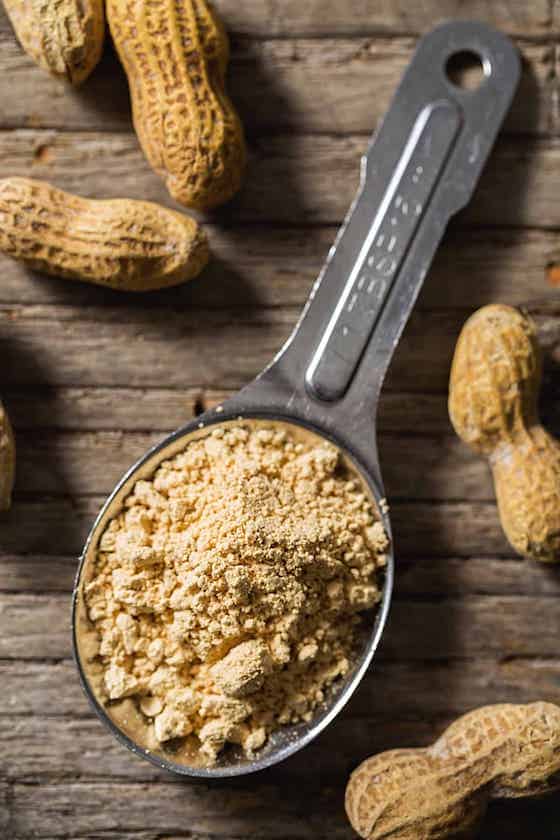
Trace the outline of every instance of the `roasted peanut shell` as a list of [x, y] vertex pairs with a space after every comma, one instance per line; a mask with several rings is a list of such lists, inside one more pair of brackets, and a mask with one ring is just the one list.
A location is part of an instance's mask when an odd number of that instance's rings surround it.
[[4, 5], [22, 47], [41, 67], [54, 76], [79, 86], [89, 75], [101, 57], [105, 31], [104, 0], [4, 0]]
[[492, 471], [502, 527], [511, 545], [519, 554], [544, 562], [560, 561], [560, 443], [539, 423], [537, 405], [541, 381], [541, 359], [535, 326], [530, 318], [514, 308], [503, 305], [492, 305], [480, 309], [465, 324], [457, 343], [450, 376], [449, 407], [451, 421], [458, 435], [476, 451], [487, 457]]
[[107, 0], [107, 17], [114, 42], [128, 77], [135, 129], [144, 152], [153, 168], [164, 180], [171, 195], [184, 206], [205, 210], [224, 203], [236, 193], [240, 186], [246, 159], [246, 151], [242, 126], [231, 102], [225, 92], [225, 73], [229, 56], [228, 42], [223, 26], [205, 0]]
[[366, 760], [353, 772], [346, 791], [346, 811], [353, 828], [361, 837], [373, 840], [440, 840], [447, 837], [468, 840], [476, 836], [490, 800], [536, 796], [560, 789], [560, 708], [550, 703], [538, 702], [527, 706], [503, 705], [489, 706], [474, 711], [454, 722], [433, 745], [426, 749], [403, 749], [387, 752]]
[[208, 262], [208, 246], [206, 236], [195, 220], [153, 203], [125, 199], [91, 200], [72, 195], [41, 181], [15, 177], [0, 180], [0, 251], [34, 269], [48, 274], [81, 280], [126, 291], [146, 291], [172, 286], [195, 277]]

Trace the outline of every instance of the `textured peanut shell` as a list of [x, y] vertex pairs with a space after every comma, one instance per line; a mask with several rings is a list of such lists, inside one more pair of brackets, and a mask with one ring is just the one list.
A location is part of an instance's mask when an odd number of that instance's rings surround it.
[[0, 510], [4, 511], [9, 509], [11, 504], [11, 497], [15, 475], [15, 443], [12, 429], [9, 418], [1, 402], [0, 403]]
[[519, 554], [544, 562], [558, 562], [560, 558], [560, 444], [539, 424], [537, 403], [541, 380], [541, 358], [533, 322], [516, 309], [502, 305], [491, 305], [478, 310], [465, 324], [458, 340], [451, 370], [449, 396], [449, 414], [456, 432], [471, 448], [487, 457], [492, 470], [501, 523], [506, 536], [512, 546]]
[[0, 180], [0, 252], [23, 262], [31, 268], [48, 274], [80, 280], [128, 291], [146, 291], [172, 286], [195, 277], [208, 261], [208, 246], [206, 236], [195, 220], [153, 203], [125, 199], [107, 200], [89, 200], [69, 194], [44, 182], [15, 177]]
[[103, 47], [105, 28], [104, 0], [4, 0], [4, 5], [22, 47], [41, 67], [54, 76], [78, 85], [88, 77], [100, 59]]
[[395, 750], [372, 757], [361, 764], [351, 776], [346, 792], [346, 811], [352, 826], [361, 837], [371, 840], [434, 840], [444, 838], [474, 838], [483, 818], [490, 800], [534, 796], [560, 789], [560, 708], [552, 704], [540, 702], [528, 706], [496, 705], [475, 710], [453, 723], [433, 745], [426, 749]]
[[225, 91], [225, 73], [229, 56], [228, 41], [222, 25], [204, 0], [107, 0], [107, 16], [112, 36], [129, 81], [134, 123], [140, 143], [151, 165], [164, 180], [171, 195], [183, 205], [204, 210], [220, 205], [232, 197], [240, 187], [246, 159], [246, 152], [242, 125]]

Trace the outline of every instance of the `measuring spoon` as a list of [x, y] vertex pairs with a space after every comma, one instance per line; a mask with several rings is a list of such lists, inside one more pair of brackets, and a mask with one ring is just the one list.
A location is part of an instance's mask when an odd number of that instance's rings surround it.
[[[127, 719], [118, 720], [99, 698], [89, 663], [93, 630], [84, 604], [83, 589], [92, 573], [98, 542], [110, 520], [117, 515], [138, 479], [151, 477], [161, 462], [182, 451], [192, 439], [206, 435], [211, 426], [235, 423], [240, 417], [251, 422], [282, 422], [297, 432], [328, 439], [341, 449], [348, 464], [358, 472], [375, 502], [388, 536], [392, 539], [376, 444], [376, 411], [385, 373], [450, 218], [468, 203], [514, 95], [520, 76], [520, 57], [508, 38], [484, 25], [471, 22], [453, 22], [440, 26], [421, 39], [385, 118], [362, 161], [360, 188], [293, 334], [271, 364], [236, 396], [172, 434], [135, 464], [114, 489], [92, 527], [81, 558], [73, 599], [73, 632], [75, 656], [83, 686], [98, 715], [124, 745], [160, 767], [187, 776], [210, 778], [242, 775], [268, 767], [295, 753], [318, 735], [346, 704], [371, 662], [388, 616], [395, 562], [390, 548], [379, 607], [370, 620], [367, 639], [351, 670], [310, 722], [278, 729], [253, 759], [237, 748], [227, 749], [212, 768], [177, 760], [165, 750], [149, 751], [127, 734]], [[479, 59], [484, 78], [474, 91], [455, 85], [449, 74], [450, 64], [465, 55]], [[454, 282], [454, 271], [450, 269], [449, 282]]]

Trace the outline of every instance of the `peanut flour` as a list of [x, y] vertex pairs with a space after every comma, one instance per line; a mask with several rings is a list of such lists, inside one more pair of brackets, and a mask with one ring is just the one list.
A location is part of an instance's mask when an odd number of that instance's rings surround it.
[[100, 541], [84, 596], [88, 616], [96, 635], [88, 666], [97, 673], [100, 699], [116, 720], [123, 719], [121, 705], [141, 722], [143, 745], [156, 749], [175, 749], [186, 743], [211, 765], [227, 743], [239, 744], [249, 756], [265, 744], [269, 735], [282, 725], [310, 720], [326, 697], [330, 686], [350, 669], [362, 626], [361, 613], [374, 607], [380, 599], [379, 571], [385, 565], [386, 537], [368, 493], [337, 448], [318, 438], [305, 439], [283, 424], [246, 424], [239, 422], [212, 430], [203, 438], [190, 442], [184, 451], [159, 466], [152, 479], [137, 481], [120, 514], [111, 520]]

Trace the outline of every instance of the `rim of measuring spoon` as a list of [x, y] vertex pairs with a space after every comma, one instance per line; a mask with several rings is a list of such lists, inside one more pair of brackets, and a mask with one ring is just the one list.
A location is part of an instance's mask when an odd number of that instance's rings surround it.
[[[230, 778], [252, 774], [280, 763], [310, 744], [339, 714], [357, 689], [371, 663], [384, 631], [391, 603], [394, 578], [394, 548], [389, 516], [384, 498], [372, 478], [349, 447], [338, 440], [335, 436], [303, 418], [276, 412], [252, 410], [241, 412], [224, 410], [220, 412], [208, 412], [165, 438], [145, 453], [122, 477], [104, 503], [93, 524], [80, 557], [72, 595], [72, 637], [73, 655], [82, 687], [93, 710], [118, 741], [132, 752], [159, 768], [180, 776], [206, 780]], [[86, 568], [93, 540], [99, 537], [102, 528], [118, 509], [111, 510], [122, 493], [130, 493], [133, 476], [150, 461], [154, 460], [151, 470], [157, 469], [159, 455], [183, 437], [198, 431], [203, 435], [205, 430], [214, 425], [246, 420], [270, 420], [299, 426], [329, 441], [342, 451], [367, 484], [390, 542], [386, 565], [383, 570], [382, 596], [372, 620], [371, 630], [364, 641], [363, 651], [347, 681], [342, 681], [334, 697], [318, 710], [317, 717], [302, 726], [307, 728], [299, 735], [296, 730], [292, 737], [277, 749], [272, 748], [260, 758], [248, 759], [246, 764], [218, 765], [214, 767], [200, 767], [179, 763], [155, 753], [135, 741], [118, 726], [97, 698], [81, 660], [78, 636], [78, 610], [80, 606], [83, 573]], [[284, 726], [276, 731], [281, 733]]]

